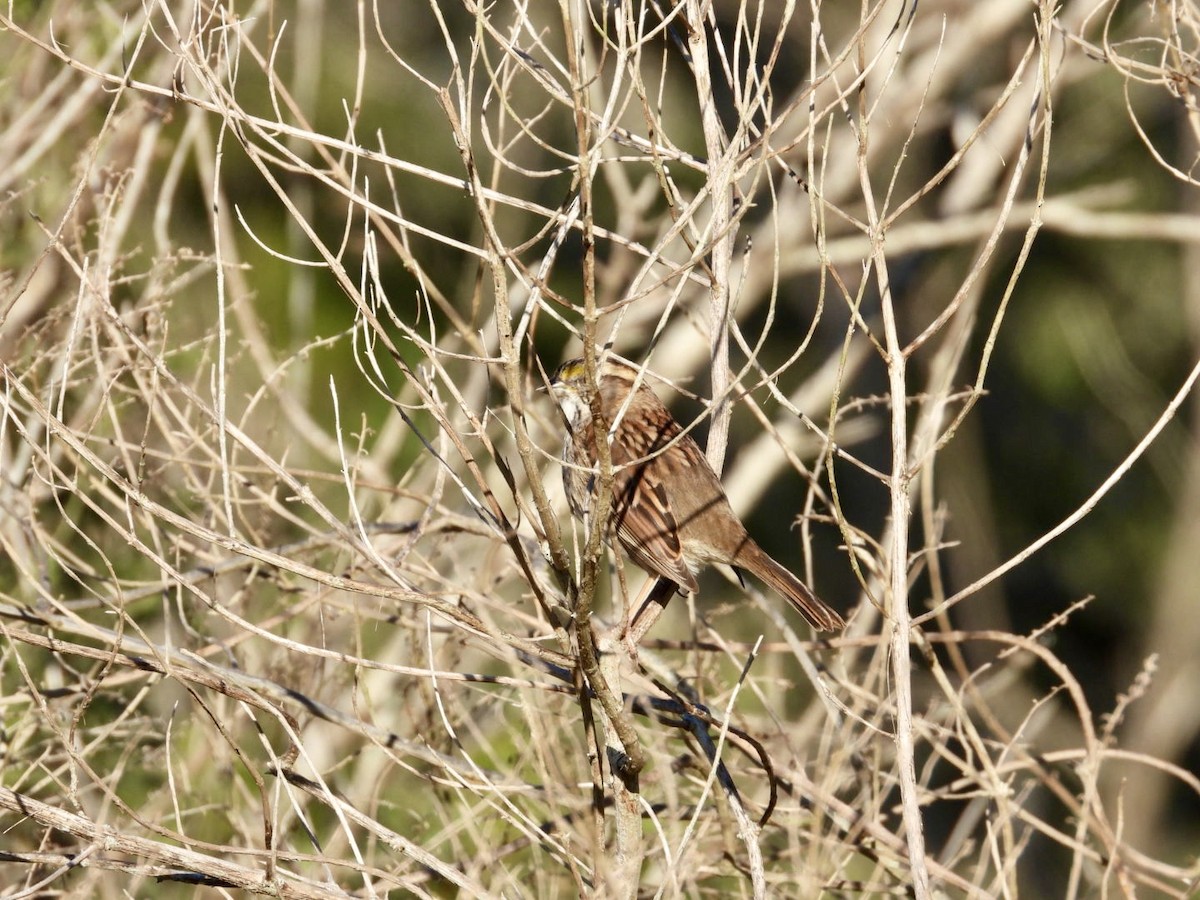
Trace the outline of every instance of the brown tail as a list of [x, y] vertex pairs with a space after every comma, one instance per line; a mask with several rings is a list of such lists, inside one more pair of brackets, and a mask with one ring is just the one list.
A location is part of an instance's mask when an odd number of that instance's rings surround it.
[[749, 571], [790, 603], [816, 629], [825, 631], [842, 629], [846, 624], [841, 616], [817, 597], [809, 588], [788, 570], [772, 558], [753, 541], [749, 541], [739, 549], [735, 565]]

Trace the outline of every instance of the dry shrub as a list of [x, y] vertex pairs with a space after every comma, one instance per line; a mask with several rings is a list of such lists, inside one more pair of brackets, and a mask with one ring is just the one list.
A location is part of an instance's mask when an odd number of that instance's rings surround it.
[[[1054, 161], [1085, 152], [1099, 125], [1055, 121], [1059, 98], [1094, 90], [1143, 145], [1146, 172], [1168, 172], [1194, 198], [1196, 9], [1185, 3], [1129, 11], [1107, 3], [722, 3], [404, 4], [163, 3], [10, 5], [0, 18], [7, 70], [0, 176], [4, 189], [1, 615], [5, 768], [1, 896], [151, 894], [198, 885], [292, 896], [649, 894], [1190, 895], [1200, 878], [1194, 855], [1161, 836], [1183, 828], [1170, 803], [1200, 793], [1185, 756], [1198, 728], [1193, 691], [1155, 692], [1194, 675], [1188, 616], [1147, 611], [1163, 644], [1107, 707], [1054, 648], [1091, 606], [1023, 598], [1041, 623], [1030, 630], [975, 613], [1004, 576], [1062, 534], [1089, 528], [1092, 510], [1164, 436], [1197, 373], [1146, 416], [1125, 458], [1022, 551], [1001, 551], [968, 486], [994, 473], [938, 464], [975, 425], [994, 353], [1039, 231], [1188, 245], [1199, 231], [1194, 216], [1129, 207], [1139, 183], [1053, 183]], [[760, 538], [849, 614], [846, 633], [816, 640], [770, 601], [709, 576], [696, 606], [679, 597], [635, 657], [607, 641], [641, 575], [595, 551], [564, 511], [556, 463], [559, 421], [536, 389], [559, 359], [607, 343], [706, 401], [684, 409], [719, 467], [734, 436], [726, 485]], [[1164, 146], [1150, 117], [1166, 115], [1186, 139]], [[1162, 727], [1125, 737], [1131, 708]], [[595, 668], [580, 665], [597, 640], [604, 655]], [[1195, 558], [1181, 537], [1167, 559]]]

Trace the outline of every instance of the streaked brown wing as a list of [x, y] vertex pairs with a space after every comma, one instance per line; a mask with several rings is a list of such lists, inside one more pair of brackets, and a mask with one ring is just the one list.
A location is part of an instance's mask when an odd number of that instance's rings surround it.
[[626, 554], [645, 572], [666, 578], [690, 592], [698, 591], [698, 583], [683, 559], [677, 523], [662, 488], [656, 485], [642, 489], [638, 504], [630, 505], [626, 500], [627, 494], [619, 495], [614, 510], [617, 537]]
[[683, 559], [677, 518], [665, 490], [655, 478], [656, 461], [622, 469], [617, 468], [644, 458], [668, 441], [671, 435], [653, 435], [636, 434], [622, 423], [611, 449], [612, 462], [615, 470], [613, 515], [617, 536], [623, 549], [638, 566], [648, 572], [668, 579], [690, 592], [698, 591], [698, 583]]

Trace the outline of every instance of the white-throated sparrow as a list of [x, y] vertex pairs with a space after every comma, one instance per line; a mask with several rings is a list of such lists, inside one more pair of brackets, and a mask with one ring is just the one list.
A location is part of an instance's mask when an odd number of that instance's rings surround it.
[[[841, 616], [815, 596], [810, 589], [757, 545], [732, 509], [719, 480], [695, 441], [686, 435], [644, 379], [630, 398], [639, 370], [612, 359], [601, 364], [598, 387], [600, 404], [608, 429], [617, 424], [609, 446], [614, 476], [611, 527], [627, 556], [648, 573], [672, 581], [681, 591], [697, 592], [696, 574], [707, 565], [722, 564], [750, 572], [786, 599], [818, 630], [833, 630], [845, 626]], [[550, 388], [568, 423], [563, 452], [565, 492], [574, 515], [583, 520], [595, 494], [599, 477], [595, 434], [583, 359], [573, 359], [561, 365], [551, 378]]]

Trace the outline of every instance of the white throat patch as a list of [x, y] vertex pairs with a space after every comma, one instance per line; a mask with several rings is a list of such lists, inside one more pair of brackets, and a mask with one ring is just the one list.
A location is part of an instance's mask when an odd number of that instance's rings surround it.
[[585, 399], [572, 389], [558, 388], [555, 392], [557, 402], [573, 428], [579, 428], [590, 416], [590, 409]]

